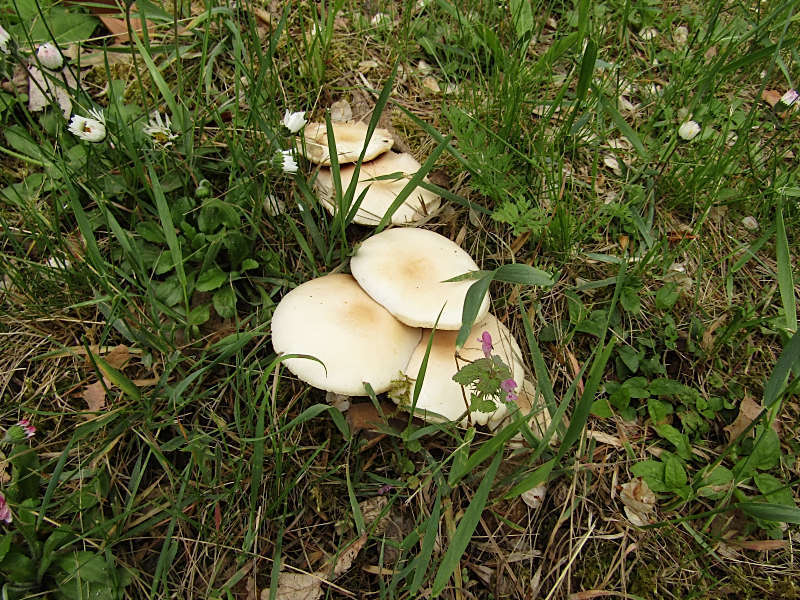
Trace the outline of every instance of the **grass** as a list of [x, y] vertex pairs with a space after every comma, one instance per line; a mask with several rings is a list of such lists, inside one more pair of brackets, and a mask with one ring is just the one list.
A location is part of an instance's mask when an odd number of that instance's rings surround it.
[[[798, 598], [795, 551], [798, 460], [798, 185], [796, 110], [770, 106], [761, 95], [797, 87], [797, 3], [511, 2], [356, 2], [174, 5], [138, 4], [153, 26], [130, 43], [117, 44], [83, 7], [0, 0], [0, 22], [13, 36], [13, 53], [1, 56], [0, 262], [5, 282], [0, 295], [0, 422], [11, 437], [0, 448], [0, 489], [11, 505], [14, 522], [0, 531], [0, 576], [6, 597], [279, 598], [280, 573], [318, 573], [328, 597], [567, 598]], [[348, 100], [355, 118], [386, 128], [420, 161], [448, 203], [425, 226], [459, 242], [493, 278], [492, 310], [524, 344], [527, 366], [555, 420], [542, 441], [521, 418], [496, 437], [481, 429], [422, 425], [402, 415], [398, 427], [364, 428], [284, 369], [270, 346], [270, 314], [285, 292], [318, 274], [346, 270], [353, 247], [374, 231], [325, 214], [313, 196], [313, 167], [302, 163], [296, 176], [283, 174], [274, 153], [294, 144], [281, 122], [284, 110], [305, 110], [317, 122], [339, 100]], [[22, 89], [8, 83], [33, 44], [49, 38], [81, 44], [72, 69], [99, 54], [72, 95], [75, 114], [103, 106], [110, 137], [97, 145], [69, 134], [57, 106], [31, 113]], [[624, 483], [642, 477], [657, 498], [648, 526], [635, 527], [626, 512]], [[155, 144], [141, 131], [154, 109], [172, 118], [172, 144]], [[519, 285], [514, 262], [551, 274], [553, 286]], [[696, 139], [681, 140], [677, 128], [690, 117], [702, 125]], [[531, 509], [528, 492], [540, 482], [548, 486], [543, 505]], [[27, 416], [38, 430], [26, 441], [14, 423]], [[360, 548], [348, 569], [341, 560], [350, 545]], [[269, 210], [271, 196], [286, 204], [284, 213]], [[505, 443], [520, 431], [522, 447]]]

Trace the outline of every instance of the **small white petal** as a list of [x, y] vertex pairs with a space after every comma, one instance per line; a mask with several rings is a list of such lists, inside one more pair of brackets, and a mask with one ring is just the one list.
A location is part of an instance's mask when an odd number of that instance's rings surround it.
[[282, 170], [286, 173], [294, 173], [298, 171], [298, 166], [294, 159], [291, 149], [278, 152], [281, 156], [282, 166]]
[[0, 24], [0, 52], [7, 54], [9, 53], [8, 47], [8, 43], [10, 40], [10, 35]]

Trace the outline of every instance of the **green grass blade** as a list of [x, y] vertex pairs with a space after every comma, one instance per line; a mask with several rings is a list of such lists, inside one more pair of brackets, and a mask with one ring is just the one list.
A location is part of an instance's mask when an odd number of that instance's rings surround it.
[[505, 264], [498, 268], [494, 273], [493, 279], [498, 281], [526, 285], [536, 285], [546, 287], [552, 286], [554, 282], [551, 276], [545, 272], [541, 270], [522, 263]]
[[434, 580], [431, 595], [434, 597], [439, 595], [444, 589], [458, 565], [461, 557], [469, 544], [485, 507], [495, 476], [503, 457], [503, 452], [498, 452], [482, 479], [480, 484], [468, 507], [460, 521], [445, 553]]
[[796, 332], [789, 341], [782, 352], [776, 365], [765, 386], [764, 393], [764, 407], [769, 408], [778, 400], [792, 367], [797, 361], [800, 354], [800, 332]]
[[604, 112], [609, 116], [620, 131], [630, 142], [636, 150], [642, 159], [648, 159], [648, 154], [639, 136], [610, 102], [606, 99], [602, 93], [596, 86], [592, 85], [592, 89], [597, 96]]
[[439, 526], [441, 510], [441, 495], [437, 488], [436, 500], [430, 515], [426, 523], [424, 536], [422, 542], [419, 553], [414, 561], [414, 576], [408, 590], [408, 595], [412, 597], [422, 585], [429, 566], [436, 539], [436, 534]]
[[783, 215], [783, 207], [781, 202], [776, 212], [777, 256], [777, 269], [779, 289], [785, 315], [787, 329], [791, 332], [797, 332], [797, 301], [795, 297], [792, 273], [792, 263]]
[[474, 323], [481, 305], [489, 289], [489, 286], [494, 276], [494, 272], [490, 272], [473, 283], [468, 290], [465, 297], [462, 315], [462, 325], [457, 337], [456, 344], [457, 348], [461, 348], [467, 340], [470, 331]]
[[163, 231], [182, 290], [187, 313], [189, 305], [186, 273], [185, 273], [181, 248], [166, 198], [154, 168], [148, 164], [148, 172], [151, 182], [152, 189]]
[[800, 509], [793, 507], [779, 504], [755, 502], [744, 502], [736, 504], [735, 507], [756, 518], [779, 522], [795, 524], [800, 524]]

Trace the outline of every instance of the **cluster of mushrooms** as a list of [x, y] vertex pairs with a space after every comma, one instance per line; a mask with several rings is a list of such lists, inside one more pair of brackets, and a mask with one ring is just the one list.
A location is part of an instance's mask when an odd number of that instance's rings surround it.
[[[520, 348], [507, 328], [489, 310], [490, 300], [487, 292], [466, 343], [458, 350], [455, 342], [461, 325], [464, 300], [472, 281], [445, 281], [479, 268], [472, 258], [454, 242], [435, 232], [419, 228], [401, 227], [384, 231], [363, 241], [350, 259], [351, 274], [331, 274], [305, 282], [283, 296], [272, 317], [272, 339], [274, 351], [290, 356], [282, 363], [301, 380], [317, 388], [340, 395], [367, 396], [366, 382], [378, 394], [386, 392], [402, 407], [411, 408], [410, 390], [419, 374], [433, 327], [437, 327], [414, 414], [430, 421], [468, 421], [495, 429], [509, 416], [508, 406], [500, 402], [494, 412], [469, 411], [469, 394], [452, 378], [464, 364], [483, 357], [482, 332], [490, 333], [494, 353], [510, 367], [514, 381], [519, 383], [516, 402], [526, 415], [532, 410], [536, 387], [524, 380], [524, 368]], [[379, 152], [387, 155], [362, 166], [363, 186], [374, 186], [380, 182], [368, 181], [378, 174], [402, 172], [406, 177], [394, 188], [380, 190], [381, 195], [365, 195], [356, 222], [377, 224], [402, 188], [421, 166], [411, 156], [388, 152], [394, 142], [387, 131], [376, 129], [364, 157], [373, 160]], [[365, 125], [333, 124], [339, 163], [356, 161], [365, 145]], [[416, 189], [392, 221], [397, 224], [409, 224], [439, 207], [439, 198]], [[304, 146], [308, 157], [317, 164], [329, 163], [325, 124], [310, 124], [306, 129]], [[414, 169], [376, 164], [396, 159]], [[328, 194], [320, 199], [332, 214], [336, 208]], [[539, 427], [546, 426], [544, 411], [535, 420]], [[345, 171], [353, 167], [342, 168], [342, 186], [346, 188]], [[316, 179], [330, 182], [330, 172]]]

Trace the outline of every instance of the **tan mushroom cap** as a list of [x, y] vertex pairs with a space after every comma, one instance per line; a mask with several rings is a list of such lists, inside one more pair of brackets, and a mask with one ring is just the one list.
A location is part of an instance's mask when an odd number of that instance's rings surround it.
[[[365, 143], [368, 128], [366, 124], [354, 122], [332, 123], [333, 131], [339, 163], [352, 163], [358, 160]], [[310, 123], [304, 128], [303, 135], [304, 140], [298, 139], [297, 144], [298, 150], [305, 155], [307, 159], [314, 163], [326, 166], [331, 165], [327, 134], [327, 128], [325, 123]], [[369, 161], [390, 150], [393, 145], [394, 141], [389, 131], [376, 127], [371, 137], [364, 156], [363, 161]]]
[[[384, 231], [365, 240], [351, 259], [351, 272], [363, 289], [401, 321], [411, 326], [433, 328], [440, 310], [444, 307], [436, 328], [446, 330], [455, 330], [461, 328], [464, 299], [473, 281], [444, 282], [449, 279], [479, 268], [468, 254], [452, 241], [441, 235], [428, 230], [413, 228], [397, 228]], [[488, 292], [479, 309], [476, 320], [482, 319], [489, 311], [489, 297]]]
[[272, 342], [276, 352], [287, 354], [301, 354], [313, 356], [325, 365], [309, 358], [290, 358], [283, 362], [299, 379], [320, 389], [350, 396], [367, 395], [363, 382], [369, 382], [377, 394], [389, 389], [391, 382], [398, 377], [420, 339], [421, 331], [402, 324], [364, 292], [349, 274], [332, 274], [306, 282], [286, 294], [275, 309], [272, 319]]
[[[489, 314], [471, 328], [468, 340], [459, 352], [458, 366], [455, 359], [457, 331], [436, 330], [420, 394], [415, 410], [428, 421], [442, 421], [438, 415], [448, 420], [458, 419], [467, 409], [465, 398], [469, 401], [470, 392], [451, 379], [467, 361], [474, 361], [484, 357], [479, 339], [484, 331], [488, 331], [492, 338], [493, 346], [492, 354], [499, 356], [510, 367], [513, 379], [517, 382], [523, 381], [524, 371], [520, 348], [509, 331], [495, 316]], [[421, 341], [413, 353], [404, 373], [413, 381], [417, 378], [427, 347], [431, 330], [423, 330]], [[493, 413], [472, 411], [469, 416], [474, 424], [486, 425], [490, 419], [500, 422], [509, 410], [501, 402]], [[410, 406], [411, 395], [400, 400], [399, 404]]]
[[[354, 218], [355, 223], [367, 225], [377, 225], [414, 174], [422, 167], [409, 153], [396, 153], [391, 151], [370, 162], [362, 164], [355, 189], [354, 202], [358, 199], [364, 190], [368, 190]], [[391, 217], [391, 223], [398, 225], [406, 224], [417, 221], [438, 209], [440, 202], [439, 196], [418, 186], [396, 210]], [[332, 216], [338, 208], [334, 203], [335, 188], [331, 169], [320, 169], [315, 184], [320, 200]], [[355, 171], [355, 166], [341, 167], [340, 173], [342, 189], [346, 190], [350, 184]], [[389, 179], [375, 179], [397, 173], [403, 173], [400, 177]]]

